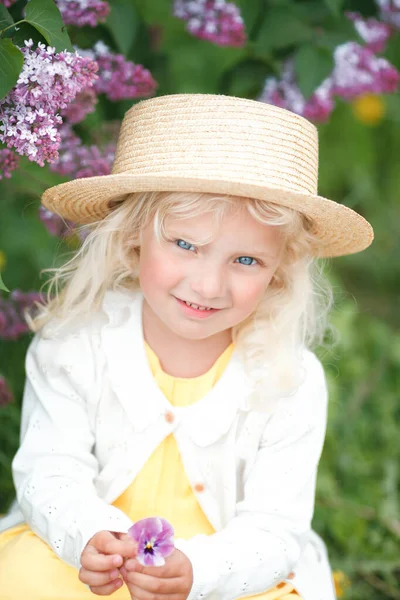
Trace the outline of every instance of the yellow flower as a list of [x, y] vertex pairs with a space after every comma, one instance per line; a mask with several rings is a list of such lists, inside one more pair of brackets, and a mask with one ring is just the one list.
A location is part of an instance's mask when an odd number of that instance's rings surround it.
[[384, 116], [385, 112], [385, 105], [382, 97], [371, 94], [367, 94], [360, 96], [353, 100], [352, 105], [353, 112], [356, 118], [362, 123], [373, 126], [379, 124]]
[[7, 261], [6, 256], [4, 252], [5, 251], [0, 250], [0, 271], [2, 271], [3, 270], [5, 266]]
[[334, 572], [333, 573], [333, 577], [335, 588], [336, 594], [338, 598], [342, 597], [345, 589], [350, 586], [350, 579], [341, 571], [336, 571]]

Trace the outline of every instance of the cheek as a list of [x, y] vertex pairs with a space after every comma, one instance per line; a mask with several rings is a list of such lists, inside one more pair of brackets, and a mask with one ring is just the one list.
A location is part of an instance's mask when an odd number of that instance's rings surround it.
[[272, 272], [266, 277], [264, 277], [249, 279], [244, 286], [242, 281], [241, 284], [236, 286], [235, 295], [235, 303], [238, 308], [245, 309], [249, 314], [253, 312], [260, 301], [263, 297], [268, 286], [273, 276]]
[[140, 256], [139, 267], [139, 281], [141, 289], [145, 293], [151, 291], [157, 291], [167, 290], [174, 286], [179, 280], [180, 276], [179, 269], [175, 261], [170, 258], [158, 248], [154, 250], [146, 251]]

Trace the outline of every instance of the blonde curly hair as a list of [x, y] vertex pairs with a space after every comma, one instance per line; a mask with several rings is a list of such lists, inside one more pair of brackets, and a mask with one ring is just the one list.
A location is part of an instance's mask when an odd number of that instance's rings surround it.
[[303, 378], [301, 350], [322, 343], [328, 327], [327, 316], [332, 305], [332, 290], [323, 273], [323, 264], [314, 257], [318, 251], [318, 241], [307, 218], [295, 210], [265, 201], [214, 194], [173, 192], [142, 192], [131, 194], [104, 219], [88, 227], [87, 235], [78, 251], [62, 267], [45, 270], [52, 274], [47, 283], [47, 299], [29, 320], [30, 328], [36, 332], [54, 317], [64, 322], [91, 315], [101, 309], [103, 298], [107, 290], [133, 290], [139, 288], [138, 274], [141, 233], [153, 219], [156, 236], [165, 238], [165, 221], [168, 216], [175, 218], [191, 218], [209, 211], [219, 220], [229, 210], [246, 207], [252, 217], [261, 223], [281, 228], [285, 242], [281, 261], [256, 310], [247, 320], [235, 326], [232, 333], [234, 342], [242, 357], [248, 373], [254, 383], [253, 405], [259, 405], [269, 398], [293, 393]]

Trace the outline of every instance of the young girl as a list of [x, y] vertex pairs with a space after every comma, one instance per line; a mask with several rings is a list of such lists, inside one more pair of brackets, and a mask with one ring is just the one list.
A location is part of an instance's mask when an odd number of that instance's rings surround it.
[[[212, 95], [174, 95], [143, 101], [126, 112], [121, 131], [112, 175], [68, 182], [45, 191], [43, 205], [76, 223], [89, 224], [89, 233], [77, 255], [55, 272], [49, 303], [31, 321], [36, 334], [28, 352], [20, 447], [12, 464], [19, 508], [6, 517], [0, 540], [0, 600], [84, 600], [114, 593], [115, 600], [229, 600], [257, 595], [263, 600], [331, 600], [335, 597], [325, 544], [311, 528], [318, 461], [323, 447], [327, 413], [327, 396], [323, 369], [308, 345], [322, 337], [329, 300], [315, 265], [315, 258], [349, 254], [366, 248], [372, 241], [371, 225], [352, 210], [317, 195], [317, 132], [307, 120], [282, 109], [250, 100]], [[167, 518], [175, 529], [175, 548], [162, 567], [142, 567], [136, 559], [136, 546], [126, 533], [134, 521], [151, 516]]]

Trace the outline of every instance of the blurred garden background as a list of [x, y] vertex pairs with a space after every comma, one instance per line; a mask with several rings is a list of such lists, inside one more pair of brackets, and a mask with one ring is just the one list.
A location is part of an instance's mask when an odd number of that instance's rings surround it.
[[119, 123], [125, 111], [139, 99], [157, 95], [191, 92], [233, 95], [276, 104], [306, 116], [318, 126], [320, 137], [320, 194], [353, 207], [374, 225], [376, 239], [366, 252], [328, 262], [327, 269], [336, 291], [336, 307], [331, 317], [340, 337], [335, 347], [318, 349], [329, 379], [330, 407], [327, 437], [320, 465], [314, 526], [327, 542], [340, 598], [355, 600], [400, 599], [400, 308], [400, 94], [400, 0], [169, 0], [29, 0], [0, 0], [0, 253], [0, 273], [9, 291], [0, 291], [0, 512], [6, 512], [14, 496], [10, 467], [17, 445], [24, 376], [24, 356], [31, 337], [23, 320], [23, 309], [32, 303], [44, 281], [41, 270], [56, 264], [80, 243], [81, 232], [39, 207], [40, 196], [47, 187], [72, 178], [110, 173]]

